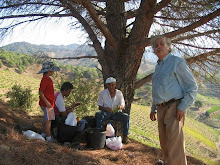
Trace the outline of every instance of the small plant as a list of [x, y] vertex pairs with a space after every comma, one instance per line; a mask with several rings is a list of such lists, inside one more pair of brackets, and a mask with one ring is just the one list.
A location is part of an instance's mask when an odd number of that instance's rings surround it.
[[203, 104], [202, 102], [198, 100], [199, 101], [195, 101], [194, 105], [199, 109], [200, 108], [204, 105]]
[[7, 93], [6, 96], [8, 98], [10, 98], [9, 103], [11, 107], [16, 108], [22, 108], [26, 109], [26, 110], [31, 108], [32, 107], [33, 99], [33, 94], [32, 96], [30, 88], [26, 88], [22, 89], [20, 85], [15, 85], [11, 88], [13, 89]]

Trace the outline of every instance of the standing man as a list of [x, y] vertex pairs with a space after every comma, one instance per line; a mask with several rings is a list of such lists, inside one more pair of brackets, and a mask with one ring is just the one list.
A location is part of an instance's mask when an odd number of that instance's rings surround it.
[[100, 128], [100, 130], [102, 126], [102, 122], [106, 120], [111, 120], [122, 121], [123, 125], [123, 143], [128, 143], [128, 139], [127, 139], [129, 128], [129, 115], [125, 113], [118, 111], [124, 109], [125, 105], [125, 103], [123, 95], [121, 91], [117, 89], [116, 88], [116, 79], [112, 77], [109, 77], [105, 82], [107, 89], [104, 90], [100, 93], [98, 101], [98, 104], [100, 112], [97, 112], [96, 115], [95, 115], [97, 128]]
[[164, 161], [171, 165], [185, 165], [187, 164], [185, 152], [185, 144], [184, 140], [183, 129], [186, 111], [187, 107], [192, 104], [196, 97], [197, 91], [197, 86], [194, 78], [185, 60], [179, 57], [175, 56], [171, 53], [171, 40], [163, 36], [157, 36], [151, 40], [151, 44], [155, 53], [159, 59], [153, 75], [152, 82], [152, 91], [153, 103], [151, 109], [150, 118], [152, 121], [156, 121], [156, 112], [157, 114], [158, 126], [160, 143], [163, 155]]

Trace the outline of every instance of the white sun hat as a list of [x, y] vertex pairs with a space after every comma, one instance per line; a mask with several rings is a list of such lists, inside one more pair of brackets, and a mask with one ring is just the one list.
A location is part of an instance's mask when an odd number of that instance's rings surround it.
[[115, 83], [116, 81], [116, 79], [112, 77], [110, 77], [106, 79], [105, 83], [107, 84], [111, 83]]
[[54, 63], [49, 61], [47, 61], [42, 64], [42, 68], [38, 73], [38, 74], [43, 73], [50, 71], [60, 71], [60, 68], [54, 65]]

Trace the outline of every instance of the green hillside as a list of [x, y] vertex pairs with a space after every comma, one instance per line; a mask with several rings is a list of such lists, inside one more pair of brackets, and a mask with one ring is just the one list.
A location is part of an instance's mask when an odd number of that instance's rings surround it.
[[[186, 120], [184, 129], [185, 135], [185, 139], [187, 155], [190, 155], [194, 157], [203, 161], [208, 164], [218, 164], [218, 162], [214, 161], [219, 155], [219, 151], [217, 148], [217, 143], [219, 143], [220, 131], [219, 131], [208, 126], [204, 124], [189, 117], [187, 117]], [[157, 122], [152, 122], [149, 118], [150, 111], [150, 107], [148, 106], [134, 105], [133, 103], [131, 111], [130, 130], [130, 136], [131, 138], [148, 145], [154, 147], [159, 147], [159, 141], [157, 127]]]
[[4, 99], [5, 97], [5, 93], [10, 90], [12, 86], [16, 84], [26, 88], [30, 88], [36, 95], [39, 87], [40, 81], [40, 79], [39, 78], [35, 78], [31, 76], [31, 77], [28, 75], [20, 74], [16, 72], [12, 69], [8, 68], [0, 68], [0, 78], [1, 76], [0, 83], [0, 98]]

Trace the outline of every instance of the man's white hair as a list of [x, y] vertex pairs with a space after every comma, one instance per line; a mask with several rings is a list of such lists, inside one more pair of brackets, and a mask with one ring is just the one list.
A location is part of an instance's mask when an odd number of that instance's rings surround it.
[[150, 41], [152, 47], [154, 48], [154, 44], [156, 40], [163, 38], [164, 38], [168, 46], [169, 46], [170, 48], [172, 43], [170, 39], [163, 35], [156, 35], [158, 36], [154, 36]]

